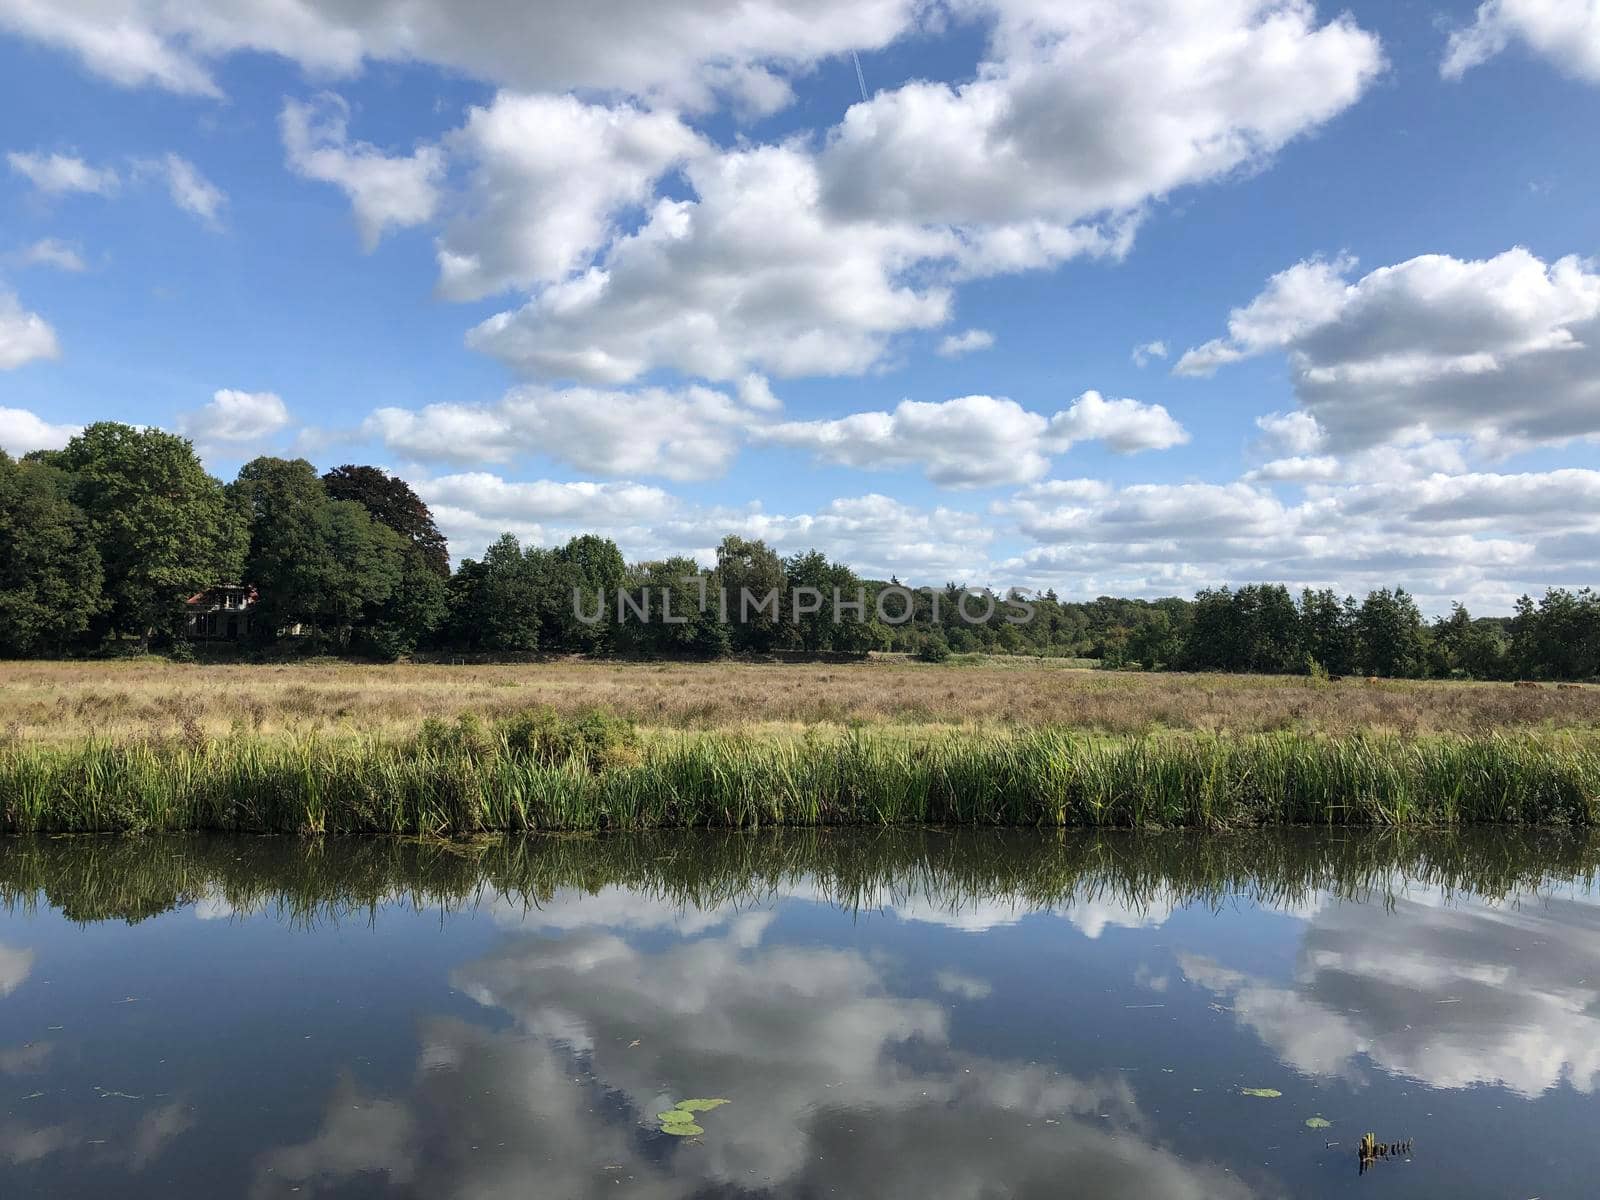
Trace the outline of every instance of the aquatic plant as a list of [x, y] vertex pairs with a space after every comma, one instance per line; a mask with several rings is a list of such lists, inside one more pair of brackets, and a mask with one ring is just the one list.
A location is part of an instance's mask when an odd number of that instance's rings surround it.
[[1600, 738], [1580, 733], [1426, 737], [1168, 734], [1120, 738], [1053, 729], [1004, 731], [807, 730], [800, 735], [716, 731], [639, 736], [630, 725], [597, 715], [566, 718], [542, 712], [489, 725], [470, 720], [430, 725], [408, 737], [344, 736], [184, 738], [0, 744], [0, 832], [191, 830], [314, 834], [371, 833], [458, 836], [484, 831], [640, 829], [699, 826], [959, 824], [978, 825], [1222, 828], [1292, 823], [1401, 828], [1481, 823], [1590, 825], [1600, 821]]

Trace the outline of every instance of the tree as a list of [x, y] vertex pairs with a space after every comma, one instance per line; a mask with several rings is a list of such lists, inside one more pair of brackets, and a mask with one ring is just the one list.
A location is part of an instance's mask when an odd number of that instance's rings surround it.
[[403, 545], [400, 557], [398, 584], [388, 599], [373, 611], [359, 638], [360, 645], [375, 656], [387, 659], [399, 658], [430, 641], [445, 621], [447, 613], [447, 584], [415, 545]]
[[[615, 541], [595, 535], [582, 535], [571, 539], [557, 554], [566, 568], [565, 581], [570, 585], [562, 600], [563, 643], [570, 649], [586, 652], [598, 652], [608, 647], [612, 633], [617, 592], [626, 578], [626, 566]], [[578, 589], [585, 613], [590, 613], [597, 599], [602, 620], [592, 624], [576, 619], [572, 588]]]
[[424, 561], [442, 580], [450, 575], [448, 546], [427, 505], [403, 479], [388, 474], [377, 467], [346, 464], [324, 473], [322, 479], [328, 498], [337, 501], [355, 501], [364, 506], [373, 519], [398, 534], [418, 550]]
[[1456, 602], [1450, 615], [1436, 621], [1431, 630], [1430, 673], [1440, 677], [1465, 676], [1480, 679], [1496, 678], [1503, 673], [1506, 644], [1491, 622], [1474, 621], [1465, 607]]
[[[732, 648], [740, 652], [768, 653], [780, 643], [784, 618], [781, 609], [788, 601], [783, 561], [764, 541], [727, 535], [717, 548], [717, 584], [726, 591]], [[780, 612], [774, 617], [770, 606], [758, 612], [757, 607], [773, 592], [777, 593]], [[746, 590], [752, 598], [747, 608], [742, 601]]]
[[1349, 674], [1356, 668], [1355, 604], [1352, 598], [1341, 602], [1332, 589], [1314, 590], [1308, 588], [1302, 591], [1299, 603], [1298, 617], [1301, 645], [1307, 657], [1333, 676]]
[[205, 472], [188, 440], [157, 430], [103, 421], [86, 427], [53, 461], [72, 476], [71, 499], [85, 514], [89, 533], [101, 560], [111, 631], [136, 633], [146, 645], [154, 631], [176, 625], [185, 599], [211, 585], [239, 580], [245, 546], [245, 532], [237, 511], [229, 504], [221, 484]]
[[1392, 590], [1384, 589], [1371, 592], [1361, 606], [1355, 620], [1366, 667], [1370, 674], [1386, 677], [1415, 677], [1421, 675], [1425, 661], [1425, 651], [1422, 619], [1414, 601], [1404, 589], [1398, 587]]
[[27, 655], [63, 651], [69, 639], [85, 631], [104, 605], [100, 559], [90, 537], [85, 516], [67, 499], [69, 479], [56, 469], [41, 462], [17, 463], [0, 449], [0, 654]]
[[327, 501], [319, 515], [319, 530], [325, 551], [328, 574], [320, 586], [321, 601], [314, 618], [320, 631], [332, 637], [340, 646], [348, 646], [356, 628], [369, 623], [393, 595], [400, 584], [405, 553], [412, 548], [401, 535], [372, 519], [363, 505], [352, 501]]
[[540, 645], [539, 595], [526, 558], [516, 537], [507, 532], [487, 549], [480, 568], [473, 572], [477, 582], [471, 594], [467, 618], [474, 627], [476, 644], [487, 651], [522, 652], [537, 650]]
[[322, 614], [334, 609], [336, 602], [327, 590], [335, 585], [339, 569], [328, 545], [327, 494], [313, 467], [307, 460], [260, 457], [244, 465], [229, 493], [248, 521], [249, 548], [245, 564], [245, 581], [257, 588], [256, 637], [267, 642], [276, 639], [279, 630], [298, 624], [314, 625]]

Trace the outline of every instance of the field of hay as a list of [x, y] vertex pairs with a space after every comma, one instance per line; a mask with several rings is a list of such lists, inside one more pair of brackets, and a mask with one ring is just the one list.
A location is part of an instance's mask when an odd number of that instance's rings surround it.
[[1298, 677], [1118, 673], [1090, 670], [1047, 660], [992, 658], [932, 665], [886, 657], [857, 664], [650, 663], [573, 660], [498, 665], [361, 665], [330, 661], [285, 665], [186, 665], [151, 659], [102, 662], [0, 662], [0, 744], [158, 737], [338, 733], [405, 735], [431, 716], [449, 721], [469, 712], [489, 721], [547, 704], [566, 716], [599, 707], [634, 720], [647, 729], [722, 729], [832, 725], [1063, 728], [1118, 734], [1147, 734], [1167, 729], [1242, 733], [1285, 731], [1342, 735], [1364, 730], [1402, 735], [1600, 729], [1600, 688], [1345, 679], [1331, 684]]

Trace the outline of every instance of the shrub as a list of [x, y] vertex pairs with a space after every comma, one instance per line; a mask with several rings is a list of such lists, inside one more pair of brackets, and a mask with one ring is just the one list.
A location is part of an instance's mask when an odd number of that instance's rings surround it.
[[592, 772], [638, 762], [638, 733], [631, 721], [597, 710], [592, 710], [566, 721], [549, 705], [522, 712], [508, 719], [499, 727], [503, 743], [511, 757], [555, 767], [576, 759]]

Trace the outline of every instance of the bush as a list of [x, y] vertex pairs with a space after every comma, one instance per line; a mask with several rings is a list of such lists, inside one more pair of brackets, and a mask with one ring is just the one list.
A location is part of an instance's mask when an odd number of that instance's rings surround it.
[[516, 714], [501, 725], [500, 732], [507, 752], [514, 758], [528, 760], [547, 766], [560, 766], [576, 759], [591, 771], [601, 771], [613, 767], [633, 764], [639, 760], [637, 732], [631, 721], [594, 709], [567, 721], [548, 705]]
[[491, 758], [494, 748], [491, 736], [478, 716], [468, 713], [460, 716], [453, 726], [438, 718], [431, 717], [425, 720], [419, 733], [417, 745], [420, 752], [438, 755], [460, 755], [474, 759]]
[[951, 647], [941, 634], [930, 634], [923, 638], [916, 652], [916, 657], [919, 661], [933, 663], [944, 663], [951, 657]]

